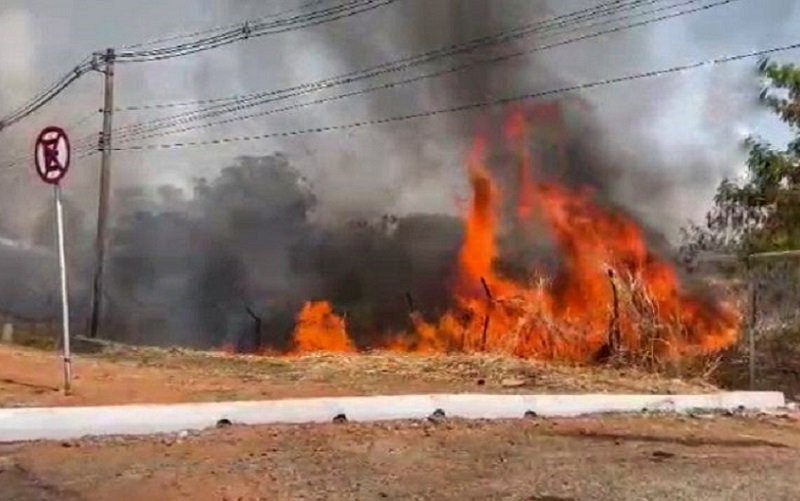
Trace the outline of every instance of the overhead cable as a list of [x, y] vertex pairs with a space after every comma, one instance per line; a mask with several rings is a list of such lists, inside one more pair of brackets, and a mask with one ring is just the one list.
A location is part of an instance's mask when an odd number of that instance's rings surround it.
[[[206, 128], [298, 109], [340, 100], [382, 90], [386, 90], [432, 78], [454, 73], [479, 66], [507, 61], [519, 57], [616, 32], [646, 25], [705, 10], [738, 0], [721, 0], [714, 3], [680, 11], [630, 24], [615, 27], [548, 44], [515, 51], [510, 53], [473, 60], [431, 72], [362, 89], [315, 100], [243, 115], [237, 115], [227, 119], [180, 127], [189, 123], [244, 110], [272, 102], [310, 93], [307, 91], [301, 91], [267, 100], [227, 107], [202, 115], [186, 116], [181, 119], [155, 125], [144, 129], [122, 130], [122, 134], [116, 138], [118, 142], [127, 142], [186, 132], [197, 129]], [[664, 10], [664, 7], [643, 14], [648, 15]], [[687, 0], [683, 4], [691, 4], [703, 0]], [[609, 23], [606, 21], [601, 23], [595, 23], [591, 27]], [[623, 19], [614, 19], [614, 23]], [[636, 17], [642, 14], [627, 17]]]
[[[440, 49], [378, 65], [369, 68], [283, 89], [259, 92], [246, 95], [229, 103], [225, 103], [116, 128], [114, 132], [118, 140], [125, 140], [130, 137], [138, 137], [148, 133], [226, 114], [236, 112], [270, 103], [372, 78], [390, 73], [403, 71], [418, 65], [461, 52], [472, 52], [487, 41], [508, 40], [509, 33], [543, 34], [553, 29], [569, 27], [575, 19], [568, 19], [579, 13], [587, 13], [583, 10], [525, 26], [525, 31], [518, 28], [508, 31]], [[577, 28], [582, 29], [595, 27], [612, 22], [618, 22], [637, 16], [626, 16]], [[633, 2], [627, 2], [627, 7], [656, 3], [664, 0], [638, 0]], [[464, 68], [485, 64], [488, 60], [477, 60], [458, 66]], [[706, 0], [688, 0], [676, 5], [671, 5], [667, 8], [701, 2]], [[423, 78], [430, 78], [457, 70], [448, 69], [441, 72], [435, 72]], [[581, 21], [594, 18], [598, 12], [591, 12], [589, 18], [577, 18]], [[662, 8], [640, 14], [651, 14], [666, 9]], [[564, 45], [578, 39], [570, 39], [559, 44]], [[569, 30], [562, 33], [551, 34], [566, 34], [574, 30]], [[592, 36], [598, 36], [607, 32], [602, 32]], [[544, 50], [546, 48], [538, 48], [533, 51]], [[622, 3], [618, 0], [609, 4]], [[723, 0], [728, 2], [737, 0]]]
[[367, 127], [401, 122], [447, 114], [471, 111], [478, 109], [537, 99], [651, 78], [672, 74], [754, 58], [759, 58], [781, 52], [800, 49], [800, 42], [778, 47], [723, 57], [667, 68], [632, 74], [552, 89], [491, 100], [486, 100], [460, 105], [383, 118], [371, 119], [356, 122], [307, 128], [288, 131], [270, 132], [264, 134], [172, 143], [135, 145], [124, 147], [114, 147], [114, 151], [134, 151], [172, 149], [252, 141], [276, 138], [281, 138], [363, 128]]

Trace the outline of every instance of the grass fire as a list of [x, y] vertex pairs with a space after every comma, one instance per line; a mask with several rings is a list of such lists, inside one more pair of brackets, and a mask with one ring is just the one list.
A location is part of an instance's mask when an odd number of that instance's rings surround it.
[[[590, 186], [567, 186], [551, 179], [556, 177], [535, 163], [528, 139], [534, 132], [553, 125], [536, 121], [558, 114], [558, 106], [546, 105], [509, 112], [500, 134], [477, 134], [465, 166], [471, 189], [471, 202], [463, 217], [464, 235], [449, 286], [452, 306], [437, 318], [427, 319], [411, 308], [407, 331], [382, 333], [385, 341], [369, 348], [416, 353], [488, 352], [526, 358], [586, 363], [623, 355], [664, 360], [717, 353], [737, 342], [741, 317], [732, 305], [687, 287], [670, 261], [651, 250], [639, 225], [619, 208], [604, 206]], [[357, 345], [347, 333], [347, 319], [336, 314], [328, 301], [307, 302], [298, 315], [293, 335], [292, 353], [320, 351], [353, 352]], [[501, 236], [511, 228], [550, 242], [559, 263], [554, 267], [534, 261], [525, 275], [504, 273], [498, 263], [502, 262]], [[504, 186], [496, 179], [511, 169], [516, 172], [514, 185]], [[501, 165], [491, 162], [498, 150], [507, 152]]]

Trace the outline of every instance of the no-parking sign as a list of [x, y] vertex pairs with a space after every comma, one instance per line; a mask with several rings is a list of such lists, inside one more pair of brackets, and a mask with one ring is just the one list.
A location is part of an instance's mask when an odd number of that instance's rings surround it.
[[35, 165], [37, 173], [42, 180], [46, 183], [56, 185], [63, 179], [68, 172], [71, 158], [71, 149], [69, 139], [64, 130], [59, 127], [51, 126], [42, 130], [37, 139], [35, 147]]

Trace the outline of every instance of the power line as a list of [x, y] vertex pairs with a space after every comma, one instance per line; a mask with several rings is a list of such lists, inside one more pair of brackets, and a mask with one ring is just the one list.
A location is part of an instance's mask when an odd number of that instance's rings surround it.
[[[163, 47], [155, 49], [121, 53], [117, 55], [117, 61], [128, 63], [151, 61], [173, 58], [208, 50], [251, 38], [286, 32], [322, 24], [362, 13], [393, 3], [398, 0], [353, 0], [331, 8], [314, 11], [304, 15], [278, 19], [270, 23], [256, 22], [252, 27], [249, 22], [245, 22], [241, 29], [228, 31], [221, 34], [170, 47]], [[0, 119], [0, 132], [26, 118], [50, 102], [78, 79], [91, 70], [98, 70], [104, 55], [96, 52], [82, 61], [72, 70], [25, 104]]]
[[97, 65], [96, 61], [94, 57], [90, 57], [85, 59], [75, 67], [72, 71], [65, 75], [32, 99], [15, 110], [0, 119], [0, 132], [26, 118], [53, 100], [69, 86], [89, 71], [96, 69]]
[[[29, 165], [33, 165], [34, 159], [32, 154], [22, 157], [6, 162], [0, 164], [0, 170], [13, 168], [18, 166], [27, 164]], [[86, 158], [100, 152], [96, 147], [83, 148], [76, 148], [71, 152], [72, 158], [76, 160]]]
[[[344, 3], [338, 3], [331, 7], [322, 10], [310, 12], [289, 18], [279, 19], [270, 23], [261, 23], [259, 19], [252, 19], [226, 27], [221, 33], [210, 37], [198, 38], [188, 43], [131, 52], [122, 52], [121, 56], [133, 58], [161, 56], [188, 50], [192, 50], [226, 42], [233, 38], [245, 35], [257, 35], [266, 30], [277, 27], [285, 27], [315, 19], [325, 15], [335, 14], [354, 7], [358, 7], [365, 3], [371, 3], [375, 0], [349, 0]], [[215, 32], [220, 30], [212, 29], [207, 32]], [[197, 32], [201, 34], [205, 32]]]
[[64, 128], [69, 132], [70, 129], [78, 129], [82, 127], [94, 118], [99, 117], [102, 113], [102, 109], [98, 110], [94, 110], [82, 116], [65, 126]]
[[399, 0], [352, 0], [332, 7], [289, 18], [281, 19], [268, 23], [246, 22], [240, 27], [219, 34], [178, 45], [153, 49], [119, 53], [117, 59], [121, 63], [145, 62], [162, 60], [189, 55], [229, 45], [236, 42], [273, 34], [281, 33], [314, 26], [357, 15], [394, 3]]
[[[443, 57], [466, 51], [472, 52], [488, 42], [492, 44], [517, 38], [521, 34], [526, 35], [570, 26], [576, 20], [568, 18], [587, 13], [587, 9], [540, 22], [519, 27], [512, 30], [431, 51], [425, 53], [378, 65], [362, 70], [284, 89], [249, 94], [228, 104], [222, 104], [167, 117], [137, 123], [119, 128], [115, 131], [119, 139], [125, 140], [132, 136], [136, 136], [192, 122], [242, 110], [355, 82], [394, 72], [398, 72]], [[653, 4], [663, 0], [638, 0], [623, 6], [627, 9], [649, 3]], [[591, 24], [582, 28], [589, 28], [612, 22], [622, 21], [633, 16], [626, 16], [601, 23]], [[589, 20], [597, 17], [598, 12], [589, 12], [587, 17], [578, 17], [578, 21]], [[689, 0], [669, 8], [699, 2], [704, 0]], [[622, 3], [618, 0], [599, 7], [608, 9], [610, 5]], [[486, 63], [479, 60], [466, 65], [475, 66]], [[662, 8], [645, 14], [659, 12]], [[428, 78], [438, 75], [432, 73]], [[606, 10], [600, 14], [610, 13]], [[728, 2], [739, 0], [724, 0]], [[568, 40], [564, 44], [575, 40]]]
[[641, 73], [632, 74], [543, 91], [492, 100], [487, 100], [456, 106], [384, 118], [288, 131], [274, 132], [257, 135], [230, 137], [208, 140], [161, 144], [138, 145], [121, 148], [114, 148], [115, 151], [132, 151], [168, 149], [213, 145], [313, 134], [361, 128], [405, 121], [496, 106], [596, 88], [683, 72], [753, 58], [758, 58], [785, 51], [800, 49], [800, 42], [789, 45], [708, 60]]
[[[33, 156], [29, 151], [31, 147], [17, 148], [12, 152], [4, 152], [8, 155], [15, 155], [17, 156], [0, 164], [0, 167], [10, 164], [16, 164], [33, 161]], [[97, 117], [102, 110], [96, 110], [81, 116], [80, 116], [63, 127], [68, 132], [81, 129], [93, 118]], [[79, 140], [72, 144], [74, 150], [83, 150], [89, 144], [85, 141]]]
[[[680, 11], [662, 16], [591, 33], [549, 44], [521, 50], [506, 54], [476, 60], [408, 78], [316, 100], [244, 115], [240, 115], [227, 119], [160, 132], [161, 129], [171, 129], [180, 125], [229, 113], [240, 111], [272, 102], [306, 94], [313, 91], [302, 91], [264, 101], [237, 105], [201, 115], [188, 116], [180, 120], [174, 120], [153, 126], [148, 129], [131, 130], [117, 138], [120, 142], [124, 142], [136, 139], [149, 139], [166, 135], [185, 132], [298, 109], [344, 99], [377, 91], [390, 89], [432, 78], [454, 73], [486, 64], [492, 64], [500, 62], [580, 41], [598, 37], [604, 35], [650, 24], [720, 6], [737, 0], [720, 0], [718, 2]], [[647, 12], [593, 24], [588, 27], [594, 27], [635, 17], [652, 14], [679, 6], [684, 6], [703, 0], [688, 0], [681, 4], [664, 7]]]
[[244, 101], [306, 88], [328, 87], [331, 83], [340, 80], [348, 80], [353, 77], [383, 69], [409, 65], [412, 61], [415, 65], [431, 61], [437, 58], [470, 51], [488, 45], [508, 42], [523, 36], [540, 32], [555, 22], [568, 21], [583, 21], [601, 14], [612, 14], [616, 12], [638, 7], [643, 4], [652, 4], [665, 0], [636, 0], [632, 1], [615, 0], [592, 7], [571, 12], [534, 23], [530, 23], [497, 33], [442, 47], [421, 53], [317, 81], [298, 85], [284, 89], [257, 92], [218, 98], [138, 105], [116, 108], [115, 111], [137, 111], [211, 104], [234, 101]]
[[[233, 28], [242, 27], [247, 21], [239, 22], [202, 30], [165, 36], [151, 40], [128, 45], [121, 46], [120, 49], [133, 49], [156, 45], [163, 43], [172, 41], [199, 37], [200, 36], [223, 31], [227, 31]], [[301, 11], [311, 7], [319, 5], [330, 0], [313, 0], [299, 5], [295, 8], [283, 10], [278, 12], [260, 17], [248, 22], [258, 22], [282, 16], [289, 13]]]

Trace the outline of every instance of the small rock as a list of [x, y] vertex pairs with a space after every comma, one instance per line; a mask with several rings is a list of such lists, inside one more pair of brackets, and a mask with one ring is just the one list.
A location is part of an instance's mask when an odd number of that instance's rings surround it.
[[507, 388], [513, 388], [522, 387], [526, 385], [527, 381], [523, 379], [515, 378], [506, 378], [501, 381], [501, 386]]
[[177, 435], [178, 438], [180, 439], [184, 439], [188, 437], [189, 436], [189, 432], [186, 430], [181, 430]]
[[437, 409], [428, 417], [428, 421], [432, 423], [437, 424], [443, 423], [446, 419], [446, 413], [441, 409]]
[[479, 378], [478, 380], [477, 378], [476, 384], [479, 386], [484, 386], [485, 384], [485, 379], [481, 378]]
[[660, 459], [667, 459], [674, 458], [676, 454], [665, 451], [657, 450], [652, 453], [653, 458]]

